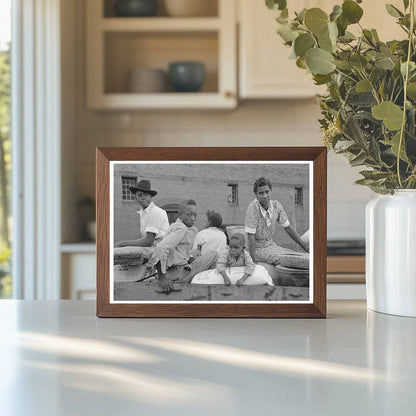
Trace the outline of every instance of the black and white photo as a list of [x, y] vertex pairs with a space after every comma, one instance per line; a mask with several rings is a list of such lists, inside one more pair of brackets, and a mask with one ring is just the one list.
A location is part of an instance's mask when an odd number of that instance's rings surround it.
[[307, 161], [111, 161], [110, 166], [110, 303], [174, 302], [180, 303], [313, 303], [313, 162]]

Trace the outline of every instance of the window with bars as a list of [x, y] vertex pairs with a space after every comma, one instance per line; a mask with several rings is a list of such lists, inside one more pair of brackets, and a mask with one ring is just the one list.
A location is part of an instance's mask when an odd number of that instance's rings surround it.
[[130, 187], [135, 185], [137, 181], [137, 177], [129, 177], [123, 176], [122, 179], [122, 200], [125, 201], [134, 201], [136, 198], [135, 194], [130, 191]]
[[295, 201], [294, 201], [296, 206], [303, 206], [303, 188], [295, 188]]
[[228, 188], [227, 201], [228, 205], [230, 205], [234, 206], [238, 205], [238, 184], [227, 184]]

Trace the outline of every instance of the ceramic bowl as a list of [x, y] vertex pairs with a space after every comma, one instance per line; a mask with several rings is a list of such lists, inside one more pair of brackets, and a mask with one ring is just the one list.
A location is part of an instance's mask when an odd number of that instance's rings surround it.
[[167, 75], [165, 71], [158, 69], [144, 68], [140, 68], [130, 72], [128, 78], [128, 92], [137, 93], [159, 93], [167, 91]]
[[205, 79], [205, 71], [204, 64], [199, 62], [187, 62], [174, 62], [169, 65], [169, 80], [172, 87], [176, 92], [196, 92], [200, 90], [202, 86]]
[[117, 0], [114, 7], [115, 12], [116, 16], [123, 17], [148, 17], [157, 15], [158, 4], [158, 0]]

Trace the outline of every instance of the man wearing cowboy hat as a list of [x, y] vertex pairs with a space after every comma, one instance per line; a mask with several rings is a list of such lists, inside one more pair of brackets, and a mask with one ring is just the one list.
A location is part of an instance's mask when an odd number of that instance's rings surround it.
[[[133, 240], [120, 241], [115, 244], [115, 248], [126, 247], [154, 247], [165, 235], [169, 226], [168, 217], [166, 211], [153, 204], [152, 199], [157, 193], [156, 191], [151, 189], [150, 181], [143, 179], [138, 182], [135, 186], [130, 187], [130, 191], [136, 194], [136, 198], [140, 206], [140, 210], [137, 212], [140, 218], [140, 224], [141, 236], [139, 239]], [[136, 249], [138, 255], [147, 254]]]

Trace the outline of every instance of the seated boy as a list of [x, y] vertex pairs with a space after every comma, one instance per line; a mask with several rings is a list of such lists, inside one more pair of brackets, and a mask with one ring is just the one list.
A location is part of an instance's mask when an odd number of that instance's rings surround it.
[[194, 225], [197, 213], [195, 201], [189, 200], [180, 206], [179, 217], [175, 223], [171, 224], [165, 236], [162, 240], [156, 247], [148, 262], [149, 266], [155, 266], [158, 274], [158, 282], [159, 286], [163, 292], [168, 293], [173, 289], [172, 282], [178, 280], [182, 283], [189, 283], [195, 275], [210, 268], [215, 266], [218, 254], [212, 251], [198, 257], [191, 263], [189, 263], [191, 251], [198, 230]]
[[243, 284], [253, 273], [255, 269], [255, 265], [249, 253], [245, 249], [245, 238], [243, 234], [239, 233], [236, 233], [231, 236], [229, 243], [229, 248], [222, 252], [217, 262], [217, 270], [223, 277], [225, 285], [230, 285], [231, 283], [230, 279], [226, 272], [227, 267], [245, 266], [245, 270], [244, 274], [235, 284], [239, 286]]
[[227, 244], [226, 236], [224, 232], [220, 228], [222, 224], [222, 216], [218, 213], [213, 210], [208, 210], [206, 214], [207, 216], [207, 224], [205, 229], [200, 231], [196, 236], [194, 243], [193, 249], [193, 253], [194, 257], [198, 257], [199, 255], [203, 255], [211, 251], [215, 251], [219, 254], [223, 252], [226, 248]]
[[130, 191], [135, 194], [136, 199], [140, 209], [137, 213], [140, 219], [140, 225], [141, 237], [134, 240], [126, 240], [115, 243], [114, 248], [114, 264], [126, 262], [130, 262], [133, 258], [140, 264], [147, 258], [149, 258], [154, 248], [157, 244], [165, 235], [169, 226], [168, 217], [166, 211], [155, 205], [152, 200], [155, 195], [157, 195], [157, 191], [151, 189], [151, 182], [145, 179], [140, 181], [134, 186], [130, 187]]

